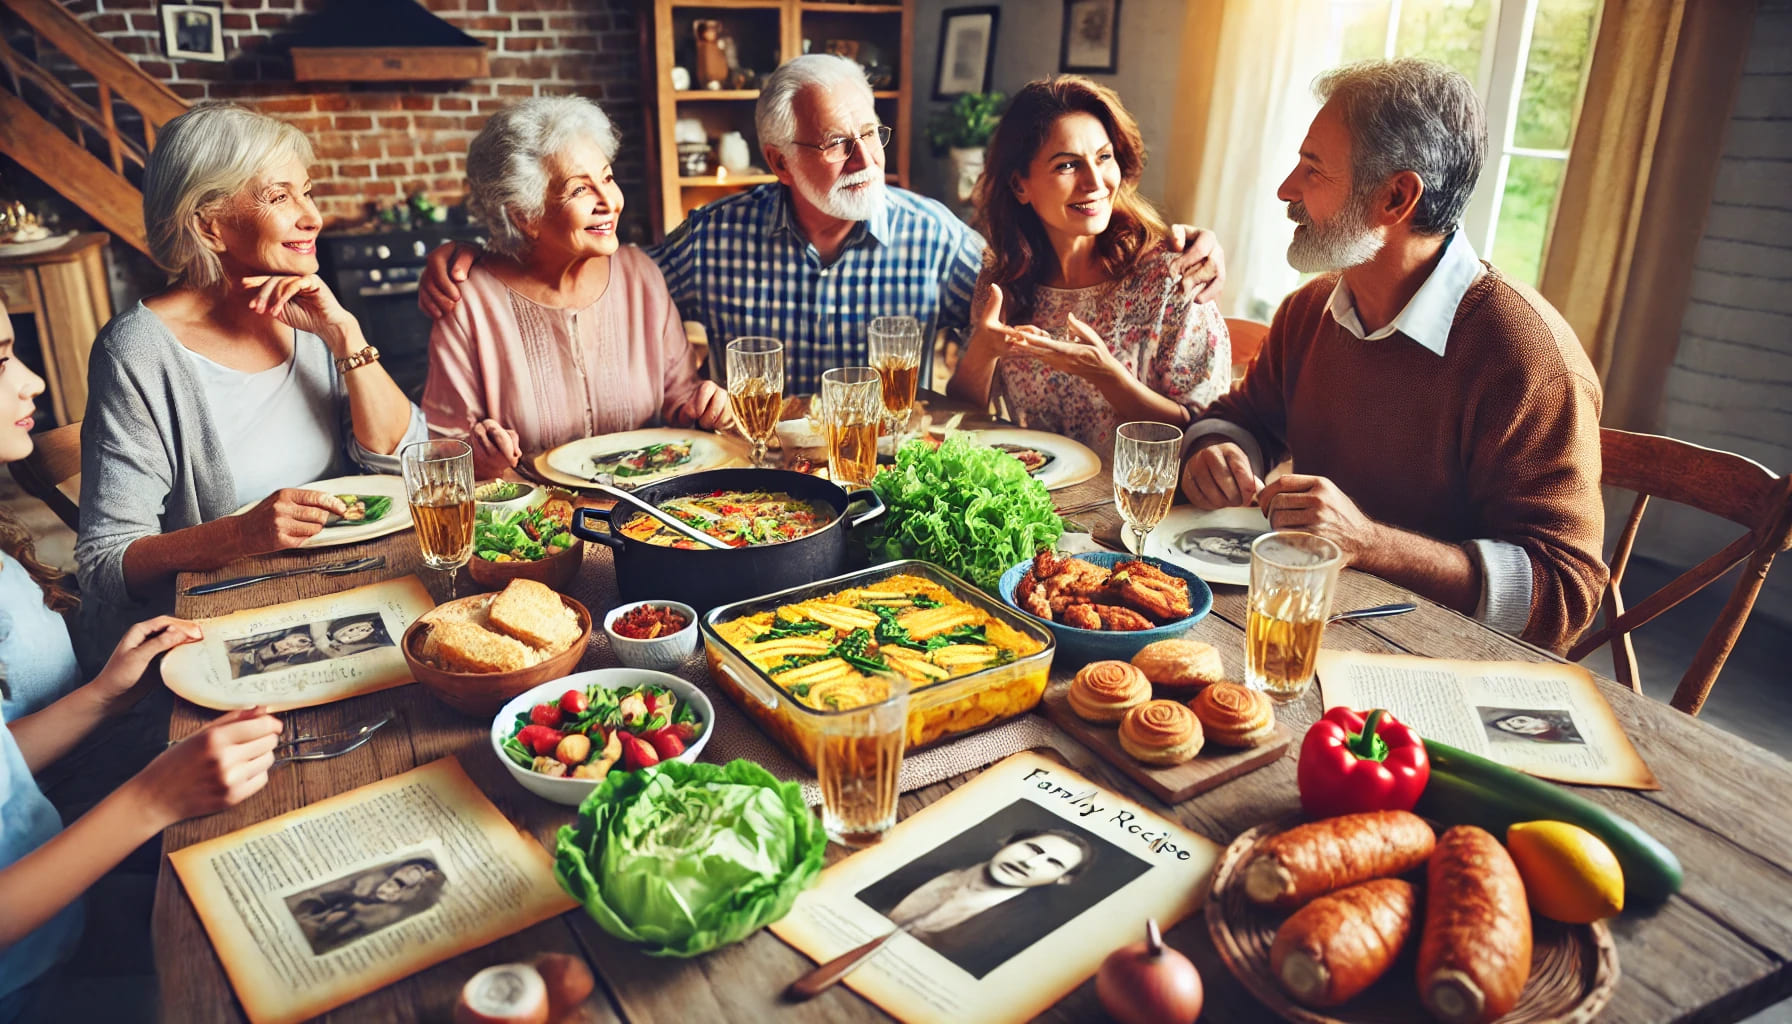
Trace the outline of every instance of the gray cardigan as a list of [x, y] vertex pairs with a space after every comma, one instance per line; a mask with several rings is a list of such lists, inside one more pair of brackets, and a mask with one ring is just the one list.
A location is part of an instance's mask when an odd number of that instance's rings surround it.
[[[90, 668], [102, 664], [125, 629], [136, 621], [173, 611], [172, 585], [138, 603], [127, 591], [123, 567], [126, 548], [140, 537], [183, 529], [228, 515], [238, 507], [232, 475], [204, 393], [178, 340], [158, 316], [139, 302], [104, 326], [93, 346], [88, 373], [89, 396], [83, 425], [80, 530], [75, 552], [82, 597], [79, 655]], [[337, 437], [341, 448], [332, 475], [356, 472], [399, 473], [399, 458], [366, 450], [353, 435], [345, 386], [321, 337], [295, 332], [294, 373], [306, 392], [329, 392], [341, 414], [337, 422], [317, 424]], [[413, 403], [403, 444], [427, 439], [422, 413]]]

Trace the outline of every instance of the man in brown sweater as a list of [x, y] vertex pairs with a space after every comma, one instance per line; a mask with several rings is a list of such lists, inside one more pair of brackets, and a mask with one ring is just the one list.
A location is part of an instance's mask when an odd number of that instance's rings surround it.
[[[1198, 509], [1260, 504], [1276, 528], [1316, 532], [1336, 542], [1352, 564], [1548, 648], [1560, 650], [1590, 622], [1603, 586], [1598, 379], [1570, 327], [1539, 294], [1479, 260], [1458, 227], [1482, 164], [1487, 135], [1479, 102], [1466, 78], [1438, 63], [1402, 60], [1351, 65], [1322, 76], [1316, 89], [1324, 104], [1302, 145], [1299, 163], [1277, 192], [1297, 226], [1288, 259], [1297, 270], [1323, 273], [1289, 296], [1275, 315], [1267, 341], [1245, 379], [1190, 427], [1182, 490]], [[1295, 471], [1265, 486], [1261, 475], [1286, 456]]]

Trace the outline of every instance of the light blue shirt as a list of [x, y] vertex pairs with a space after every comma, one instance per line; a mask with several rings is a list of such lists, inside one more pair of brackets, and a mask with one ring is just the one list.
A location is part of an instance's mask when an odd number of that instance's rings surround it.
[[34, 713], [78, 687], [83, 681], [64, 618], [44, 605], [42, 589], [18, 561], [0, 551], [0, 666], [4, 666], [4, 683], [0, 685], [0, 710], [9, 721]]
[[[11, 732], [4, 714], [0, 714], [0, 869], [11, 866], [58, 834], [63, 826], [57, 812], [38, 787]], [[81, 933], [83, 917], [80, 900], [76, 900], [34, 931], [10, 946], [0, 947], [0, 1014], [17, 1012], [17, 1008], [7, 1006], [10, 997], [46, 973], [55, 963], [72, 953]], [[7, 666], [0, 663], [0, 675], [4, 675]]]

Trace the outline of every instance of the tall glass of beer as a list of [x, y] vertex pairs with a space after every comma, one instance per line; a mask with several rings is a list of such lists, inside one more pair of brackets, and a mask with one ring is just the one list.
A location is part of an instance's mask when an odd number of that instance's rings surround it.
[[917, 391], [923, 343], [921, 327], [915, 318], [906, 316], [876, 317], [870, 324], [868, 338], [869, 359], [882, 378], [882, 403], [891, 422], [892, 452], [901, 447]]
[[883, 411], [881, 379], [878, 370], [869, 366], [849, 366], [824, 371], [819, 399], [821, 421], [828, 440], [830, 478], [836, 483], [847, 488], [867, 486], [875, 473], [879, 424]]
[[1313, 679], [1317, 657], [1344, 558], [1337, 544], [1313, 534], [1295, 531], [1279, 531], [1263, 534], [1253, 543], [1247, 618], [1246, 683], [1282, 704], [1302, 697]]
[[753, 448], [752, 460], [755, 467], [764, 467], [766, 449], [775, 431], [782, 406], [784, 378], [783, 346], [778, 340], [765, 337], [741, 337], [728, 342], [725, 352], [725, 371], [730, 402], [737, 421]]
[[448, 593], [453, 597], [455, 573], [468, 562], [472, 552], [475, 509], [472, 449], [464, 440], [441, 439], [411, 443], [401, 450], [401, 463], [408, 498], [425, 565], [448, 574]]
[[847, 846], [862, 846], [877, 842], [896, 821], [899, 771], [905, 750], [909, 702], [909, 682], [893, 672], [883, 677], [882, 699], [863, 706], [835, 712], [822, 717], [816, 761], [819, 786], [823, 796], [822, 818], [825, 832], [833, 840]]
[[1120, 425], [1116, 430], [1113, 469], [1116, 508], [1133, 534], [1135, 553], [1144, 554], [1146, 538], [1168, 513], [1173, 500], [1178, 470], [1178, 456], [1183, 436], [1181, 429], [1168, 424], [1140, 421]]

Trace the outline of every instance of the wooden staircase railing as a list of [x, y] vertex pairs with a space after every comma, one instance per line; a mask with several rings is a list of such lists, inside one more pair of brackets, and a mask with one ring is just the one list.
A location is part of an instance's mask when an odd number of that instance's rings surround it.
[[[86, 101], [60, 76], [0, 38], [0, 64], [13, 92], [0, 91], [0, 149], [122, 239], [147, 254], [148, 246], [141, 210], [141, 193], [126, 172], [127, 161], [141, 171], [160, 125], [188, 109], [185, 101], [101, 38], [55, 0], [0, 0], [0, 4], [32, 29], [40, 41], [90, 76], [98, 88], [94, 103]], [[141, 123], [142, 142], [122, 133], [115, 112], [116, 102], [134, 109]], [[103, 162], [89, 151], [83, 128], [95, 133], [109, 160]], [[49, 106], [48, 116], [28, 101], [27, 91]], [[72, 132], [52, 122], [57, 115], [70, 121]]]

